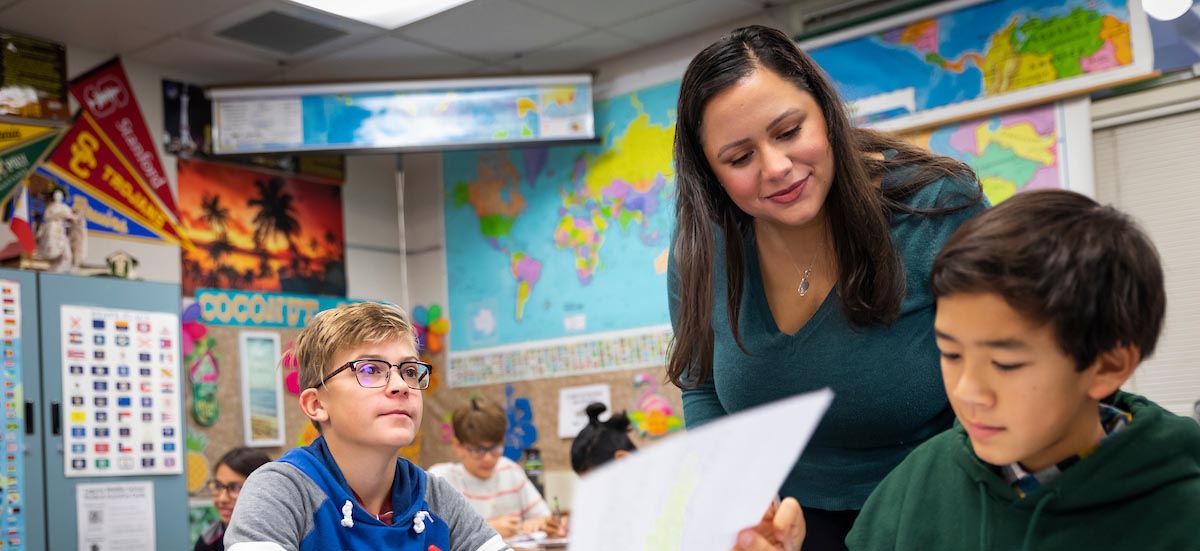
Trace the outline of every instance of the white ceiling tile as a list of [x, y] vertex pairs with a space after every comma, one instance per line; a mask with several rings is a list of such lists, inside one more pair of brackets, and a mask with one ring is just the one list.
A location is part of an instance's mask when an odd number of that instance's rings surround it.
[[[97, 2], [70, 0], [26, 0], [4, 10], [2, 20], [4, 29], [59, 42], [107, 52], [123, 53], [158, 40], [166, 34], [162, 29], [151, 26], [138, 19], [132, 19], [113, 15], [120, 14], [105, 2]], [[116, 22], [112, 26], [107, 22]]]
[[139, 51], [133, 58], [139, 61], [156, 65], [168, 70], [205, 79], [201, 84], [239, 83], [272, 78], [280, 72], [274, 62], [223, 48], [183, 38], [171, 38], [165, 41]]
[[489, 60], [501, 61], [560, 42], [588, 32], [587, 28], [554, 15], [507, 0], [476, 0], [400, 29], [398, 34], [431, 46]]
[[135, 14], [140, 25], [161, 30], [164, 34], [175, 33], [222, 14], [230, 12], [247, 4], [247, 0], [104, 0], [100, 2], [80, 2], [76, 0], [75, 4], [92, 3], [104, 5], [110, 13], [118, 13]]
[[524, 73], [587, 70], [592, 66], [594, 61], [609, 58], [638, 46], [627, 39], [601, 31], [597, 31], [523, 56], [511, 62]]
[[610, 27], [608, 30], [623, 36], [648, 44], [655, 44], [712, 27], [721, 23], [742, 19], [762, 10], [761, 6], [750, 2], [738, 0], [694, 0], [685, 4], [680, 5], [640, 18]]
[[404, 78], [427, 76], [443, 76], [451, 74], [462, 74], [479, 65], [480, 61], [441, 51], [391, 36], [384, 36], [288, 69], [286, 76], [287, 80], [306, 81], [329, 79], [339, 80]]
[[688, 0], [514, 0], [520, 3], [549, 12], [578, 23], [595, 28], [601, 28], [647, 15], [690, 1]]

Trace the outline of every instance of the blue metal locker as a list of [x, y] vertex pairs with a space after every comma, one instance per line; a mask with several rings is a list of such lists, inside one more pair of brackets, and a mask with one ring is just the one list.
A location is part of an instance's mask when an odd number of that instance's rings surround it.
[[[64, 416], [62, 368], [63, 344], [61, 307], [67, 305], [179, 314], [180, 286], [170, 284], [54, 274], [39, 274], [39, 297], [42, 379], [41, 416], [46, 421], [44, 471], [48, 526], [46, 548], [57, 551], [74, 551], [80, 548], [76, 516], [76, 485], [83, 483], [115, 483], [149, 481], [153, 483], [154, 495], [156, 549], [160, 551], [189, 550], [193, 543], [188, 541], [188, 503], [186, 473], [165, 475], [69, 478], [64, 475]], [[175, 407], [175, 419], [183, 419], [182, 376], [177, 369], [174, 385], [180, 396]], [[175, 358], [179, 358], [179, 342], [170, 343]]]

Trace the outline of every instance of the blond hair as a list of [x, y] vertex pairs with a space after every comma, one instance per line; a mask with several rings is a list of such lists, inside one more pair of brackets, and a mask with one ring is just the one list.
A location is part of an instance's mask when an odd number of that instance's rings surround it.
[[399, 306], [370, 302], [364, 302], [341, 306], [318, 313], [296, 339], [293, 352], [298, 368], [301, 389], [315, 388], [319, 386], [323, 377], [337, 367], [330, 365], [335, 355], [340, 351], [367, 343], [380, 343], [402, 338], [407, 340], [416, 351], [417, 346], [415, 332], [404, 311]]

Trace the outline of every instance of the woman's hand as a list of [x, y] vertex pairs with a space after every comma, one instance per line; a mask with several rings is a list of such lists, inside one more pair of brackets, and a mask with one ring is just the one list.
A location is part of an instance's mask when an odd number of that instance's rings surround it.
[[738, 551], [799, 551], [804, 539], [806, 529], [802, 511], [797, 501], [789, 497], [780, 502], [772, 503], [758, 525], [743, 530], [739, 533], [734, 549]]

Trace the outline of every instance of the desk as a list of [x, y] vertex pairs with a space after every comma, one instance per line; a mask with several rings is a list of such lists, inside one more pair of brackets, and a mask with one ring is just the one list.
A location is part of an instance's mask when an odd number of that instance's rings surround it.
[[515, 551], [543, 550], [558, 549], [567, 549], [567, 544], [568, 540], [565, 538], [552, 538], [540, 540], [536, 540], [525, 538], [515, 539], [505, 542]]

